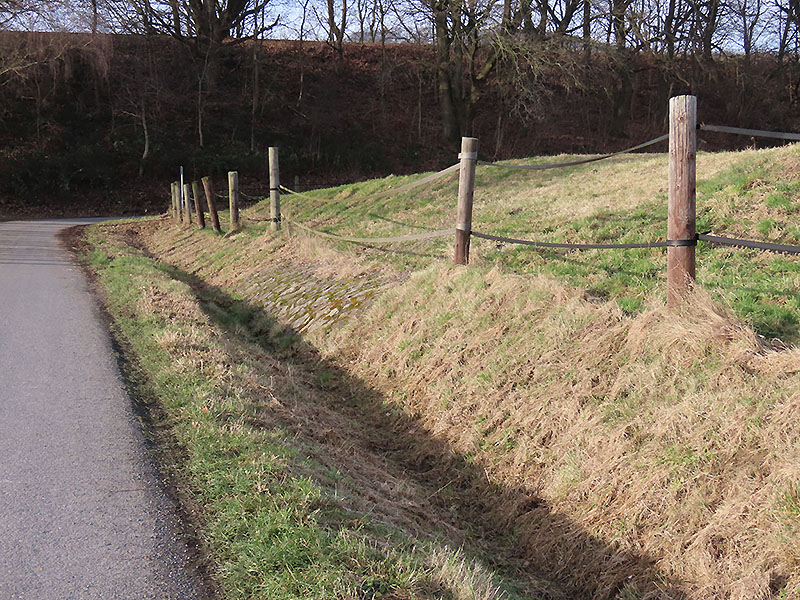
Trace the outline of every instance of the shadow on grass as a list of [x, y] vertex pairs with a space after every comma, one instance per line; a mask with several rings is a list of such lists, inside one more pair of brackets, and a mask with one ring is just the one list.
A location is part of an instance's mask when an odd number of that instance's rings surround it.
[[[318, 350], [289, 328], [275, 328], [275, 321], [263, 308], [235, 298], [182, 270], [159, 263], [166, 274], [190, 286], [210, 318], [233, 336], [245, 331], [250, 339], [313, 387], [316, 402], [333, 417], [330, 423], [311, 423], [322, 434], [314, 435], [305, 430], [310, 422], [289, 409], [281, 418], [296, 422], [286, 424], [294, 431], [310, 436], [322, 449], [335, 441], [325, 432], [344, 423], [353, 430], [335, 431], [339, 441], [346, 439], [353, 457], [374, 456], [385, 466], [386, 479], [399, 476], [426, 492], [416, 505], [425, 509], [414, 517], [422, 530], [412, 533], [440, 540], [456, 548], [465, 543], [457, 532], [469, 531], [465, 551], [519, 580], [553, 582], [549, 585], [532, 585], [527, 595], [544, 599], [606, 599], [635, 597], [684, 598], [680, 582], [670, 580], [657, 568], [651, 558], [623, 551], [585, 532], [579, 524], [563, 516], [527, 486], [491, 483], [484, 469], [425, 429], [422, 423], [392, 404], [385, 396], [332, 361], [322, 358]], [[381, 499], [366, 489], [356, 491], [365, 505], [380, 503]], [[295, 406], [291, 390], [275, 390], [282, 405]], [[358, 458], [343, 466], [342, 471], [361, 468]], [[273, 325], [270, 332], [263, 331], [265, 319]], [[406, 510], [389, 503], [385, 510]], [[265, 426], [257, 421], [250, 422], [251, 427]], [[330, 457], [342, 449], [330, 448]]]

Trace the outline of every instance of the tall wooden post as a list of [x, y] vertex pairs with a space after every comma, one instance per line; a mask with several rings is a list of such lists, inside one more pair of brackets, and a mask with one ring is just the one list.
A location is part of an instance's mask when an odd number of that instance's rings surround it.
[[212, 183], [210, 177], [207, 176], [202, 178], [202, 182], [211, 220], [213, 230], [217, 233], [221, 233], [220, 225], [217, 211], [214, 198], [214, 193]]
[[469, 252], [476, 166], [477, 159], [478, 139], [463, 136], [461, 145], [459, 186], [456, 231], [456, 240], [454, 258], [454, 264], [463, 265], [469, 263]]
[[[669, 106], [670, 117], [669, 138], [669, 191], [668, 214], [668, 240], [694, 240], [696, 236], [696, 97], [686, 95], [671, 98]], [[695, 244], [677, 247], [668, 247], [667, 256], [668, 306], [673, 307], [678, 305], [695, 279]]]
[[280, 183], [279, 168], [278, 147], [269, 147], [269, 173], [270, 195], [270, 213], [271, 217], [270, 228], [271, 231], [277, 231], [281, 229], [280, 192]]
[[192, 182], [192, 190], [195, 209], [195, 213], [197, 218], [198, 226], [200, 229], [204, 229], [206, 225], [204, 212], [201, 204], [200, 195], [200, 183], [196, 180]]
[[229, 197], [230, 219], [230, 230], [234, 231], [238, 230], [240, 226], [239, 215], [239, 187], [238, 172], [234, 171], [228, 173]]
[[184, 182], [183, 187], [183, 198], [185, 221], [185, 225], [191, 225], [192, 221], [191, 214], [190, 189], [190, 184]]

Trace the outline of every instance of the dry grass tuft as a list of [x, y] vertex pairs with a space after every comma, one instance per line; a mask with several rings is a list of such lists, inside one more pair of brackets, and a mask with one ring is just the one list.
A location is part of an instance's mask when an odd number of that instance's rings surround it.
[[429, 560], [433, 570], [432, 577], [451, 593], [454, 600], [507, 600], [507, 595], [503, 591], [494, 573], [476, 561], [465, 557], [462, 551], [453, 550], [446, 546], [435, 546], [430, 553]]
[[289, 236], [286, 241], [285, 251], [294, 259], [313, 265], [317, 276], [323, 279], [332, 278], [349, 279], [363, 277], [369, 274], [374, 276], [376, 269], [375, 265], [369, 266], [355, 259], [350, 255], [334, 249], [318, 237], [298, 231]]
[[[702, 290], [695, 290], [675, 312], [656, 300], [638, 317], [626, 317], [615, 303], [590, 304], [576, 291], [547, 280], [502, 274], [498, 271], [436, 267], [416, 275], [406, 285], [385, 295], [360, 323], [353, 323], [332, 337], [331, 352], [349, 349], [351, 369], [380, 386], [436, 436], [483, 469], [497, 499], [487, 504], [494, 517], [521, 531], [532, 563], [548, 570], [569, 571], [572, 584], [599, 597], [610, 592], [661, 597], [653, 584], [658, 572], [694, 598], [723, 598], [762, 592], [764, 578], [773, 582], [773, 592], [797, 586], [800, 551], [797, 522], [788, 529], [775, 494], [800, 479], [800, 385], [797, 375], [797, 349], [773, 350]], [[657, 566], [657, 572], [643, 567], [642, 560]]]

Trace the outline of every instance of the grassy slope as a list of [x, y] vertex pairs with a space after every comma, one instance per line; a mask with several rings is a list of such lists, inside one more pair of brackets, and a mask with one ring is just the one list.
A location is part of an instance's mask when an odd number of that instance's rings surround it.
[[[188, 512], [192, 513], [211, 569], [224, 599], [339, 598], [482, 600], [525, 597], [563, 598], [557, 586], [522, 571], [508, 549], [470, 532], [482, 527], [452, 518], [436, 497], [437, 489], [406, 475], [407, 464], [396, 464], [381, 451], [381, 419], [388, 421], [383, 405], [336, 370], [267, 315], [240, 300], [150, 256], [139, 244], [139, 225], [118, 223], [94, 228], [88, 235], [85, 261], [94, 272], [118, 334], [126, 346], [139, 393], [150, 402], [157, 421], [160, 441], [171, 447], [164, 454]], [[340, 385], [364, 403], [355, 414]], [[368, 417], [369, 429], [358, 421]]]
[[[666, 238], [667, 159], [665, 155], [635, 155], [583, 166], [540, 172], [525, 172], [478, 167], [473, 224], [475, 231], [545, 241], [653, 241]], [[800, 148], [796, 144], [781, 149], [698, 155], [698, 231], [755, 239], [800, 243], [800, 224], [796, 223], [800, 200]], [[431, 188], [377, 202], [361, 201], [373, 192], [396, 183], [397, 177], [311, 193], [308, 198], [290, 197], [284, 201], [287, 214], [303, 222], [341, 233], [379, 235], [454, 226], [457, 174]], [[698, 252], [698, 280], [717, 297], [731, 304], [739, 315], [750, 320], [760, 334], [795, 342], [800, 338], [799, 322], [800, 308], [800, 261], [738, 250], [712, 249], [701, 243]], [[663, 287], [665, 267], [664, 250], [637, 250], [570, 252], [542, 252], [519, 246], [501, 246], [475, 238], [472, 243], [474, 257], [478, 262], [505, 266], [516, 272], [549, 274], [587, 290], [590, 295], [614, 298], [624, 310], [634, 311], [642, 307], [645, 298]], [[420, 253], [449, 254], [449, 240], [438, 245], [419, 244]], [[403, 255], [392, 259], [417, 268], [428, 263], [427, 257]], [[416, 249], [404, 244], [403, 251]]]
[[[218, 321], [236, 321], [226, 347], [244, 333], [263, 342], [246, 368], [295, 357], [290, 364], [313, 384], [302, 410], [321, 404], [331, 414], [303, 419], [304, 424], [346, 418], [324, 431], [375, 432], [363, 448], [379, 447], [383, 456], [396, 456], [400, 473], [414, 472], [404, 503], [388, 497], [376, 502], [369, 479], [399, 477], [382, 464], [364, 474], [362, 447], [355, 465], [312, 434], [313, 444], [300, 444], [299, 457], [320, 456], [345, 479], [343, 507], [352, 505], [406, 533], [435, 526], [449, 543], [465, 540], [471, 552], [497, 553], [499, 564], [518, 554], [529, 571], [558, 582], [558, 588], [510, 573], [522, 594], [583, 597], [800, 598], [800, 350], [765, 343], [757, 332], [796, 342], [798, 260], [701, 246], [698, 277], [711, 294], [698, 290], [679, 315], [666, 312], [661, 299], [663, 252], [650, 250], [583, 254], [546, 253], [475, 243], [471, 268], [454, 268], [439, 259], [451, 242], [403, 245], [404, 254], [330, 247], [316, 242], [269, 240], [252, 228], [228, 240], [166, 227], [144, 233], [141, 241], [158, 257], [182, 269], [166, 278], [222, 289], [229, 301], [209, 304]], [[561, 173], [522, 174], [480, 170], [474, 226], [480, 231], [522, 234], [543, 230], [545, 239], [653, 239], [664, 235], [665, 160], [662, 156], [638, 156]], [[699, 212], [701, 226], [753, 237], [797, 241], [799, 233], [790, 221], [800, 199], [798, 147], [699, 157]], [[263, 297], [248, 284], [258, 272], [297, 263], [310, 264], [320, 277], [374, 277], [392, 282], [366, 312], [326, 333], [319, 331], [293, 343], [276, 324], [265, 324]], [[381, 181], [318, 193], [319, 199], [288, 198], [284, 206], [292, 217], [333, 231], [368, 235], [450, 225], [455, 183], [449, 180], [423, 192], [374, 204], [358, 198], [395, 181]], [[390, 576], [394, 590], [437, 597], [429, 551], [410, 551], [393, 564], [416, 565], [418, 578]], [[284, 386], [270, 384], [250, 389], [251, 404], [235, 404], [222, 412], [234, 423], [271, 404], [270, 395]], [[210, 341], [178, 338], [171, 351], [186, 362], [186, 346], [206, 348]], [[424, 528], [402, 507], [426, 499]], [[290, 419], [298, 419], [298, 388], [285, 385]], [[213, 324], [198, 316], [191, 336], [203, 334]], [[297, 362], [297, 347], [308, 344], [314, 360]], [[281, 577], [262, 571], [254, 558], [252, 579]], [[220, 554], [222, 564], [239, 564], [235, 554]], [[312, 476], [324, 496], [332, 483]], [[348, 530], [340, 519], [325, 531]], [[360, 575], [347, 581], [357, 596]], [[475, 527], [481, 520], [492, 524], [488, 532]], [[299, 439], [278, 435], [296, 448]], [[177, 428], [189, 417], [176, 413]], [[253, 448], [270, 447], [258, 437]]]

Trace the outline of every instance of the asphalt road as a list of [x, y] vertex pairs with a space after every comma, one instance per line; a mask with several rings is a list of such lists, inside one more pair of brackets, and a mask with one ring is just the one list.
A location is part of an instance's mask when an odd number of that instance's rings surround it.
[[177, 518], [146, 450], [140, 427], [122, 382], [108, 334], [84, 277], [55, 237], [62, 228], [87, 221], [54, 220], [0, 223], [0, 599], [93, 599], [205, 599], [198, 577], [189, 566], [190, 556], [180, 535]]

